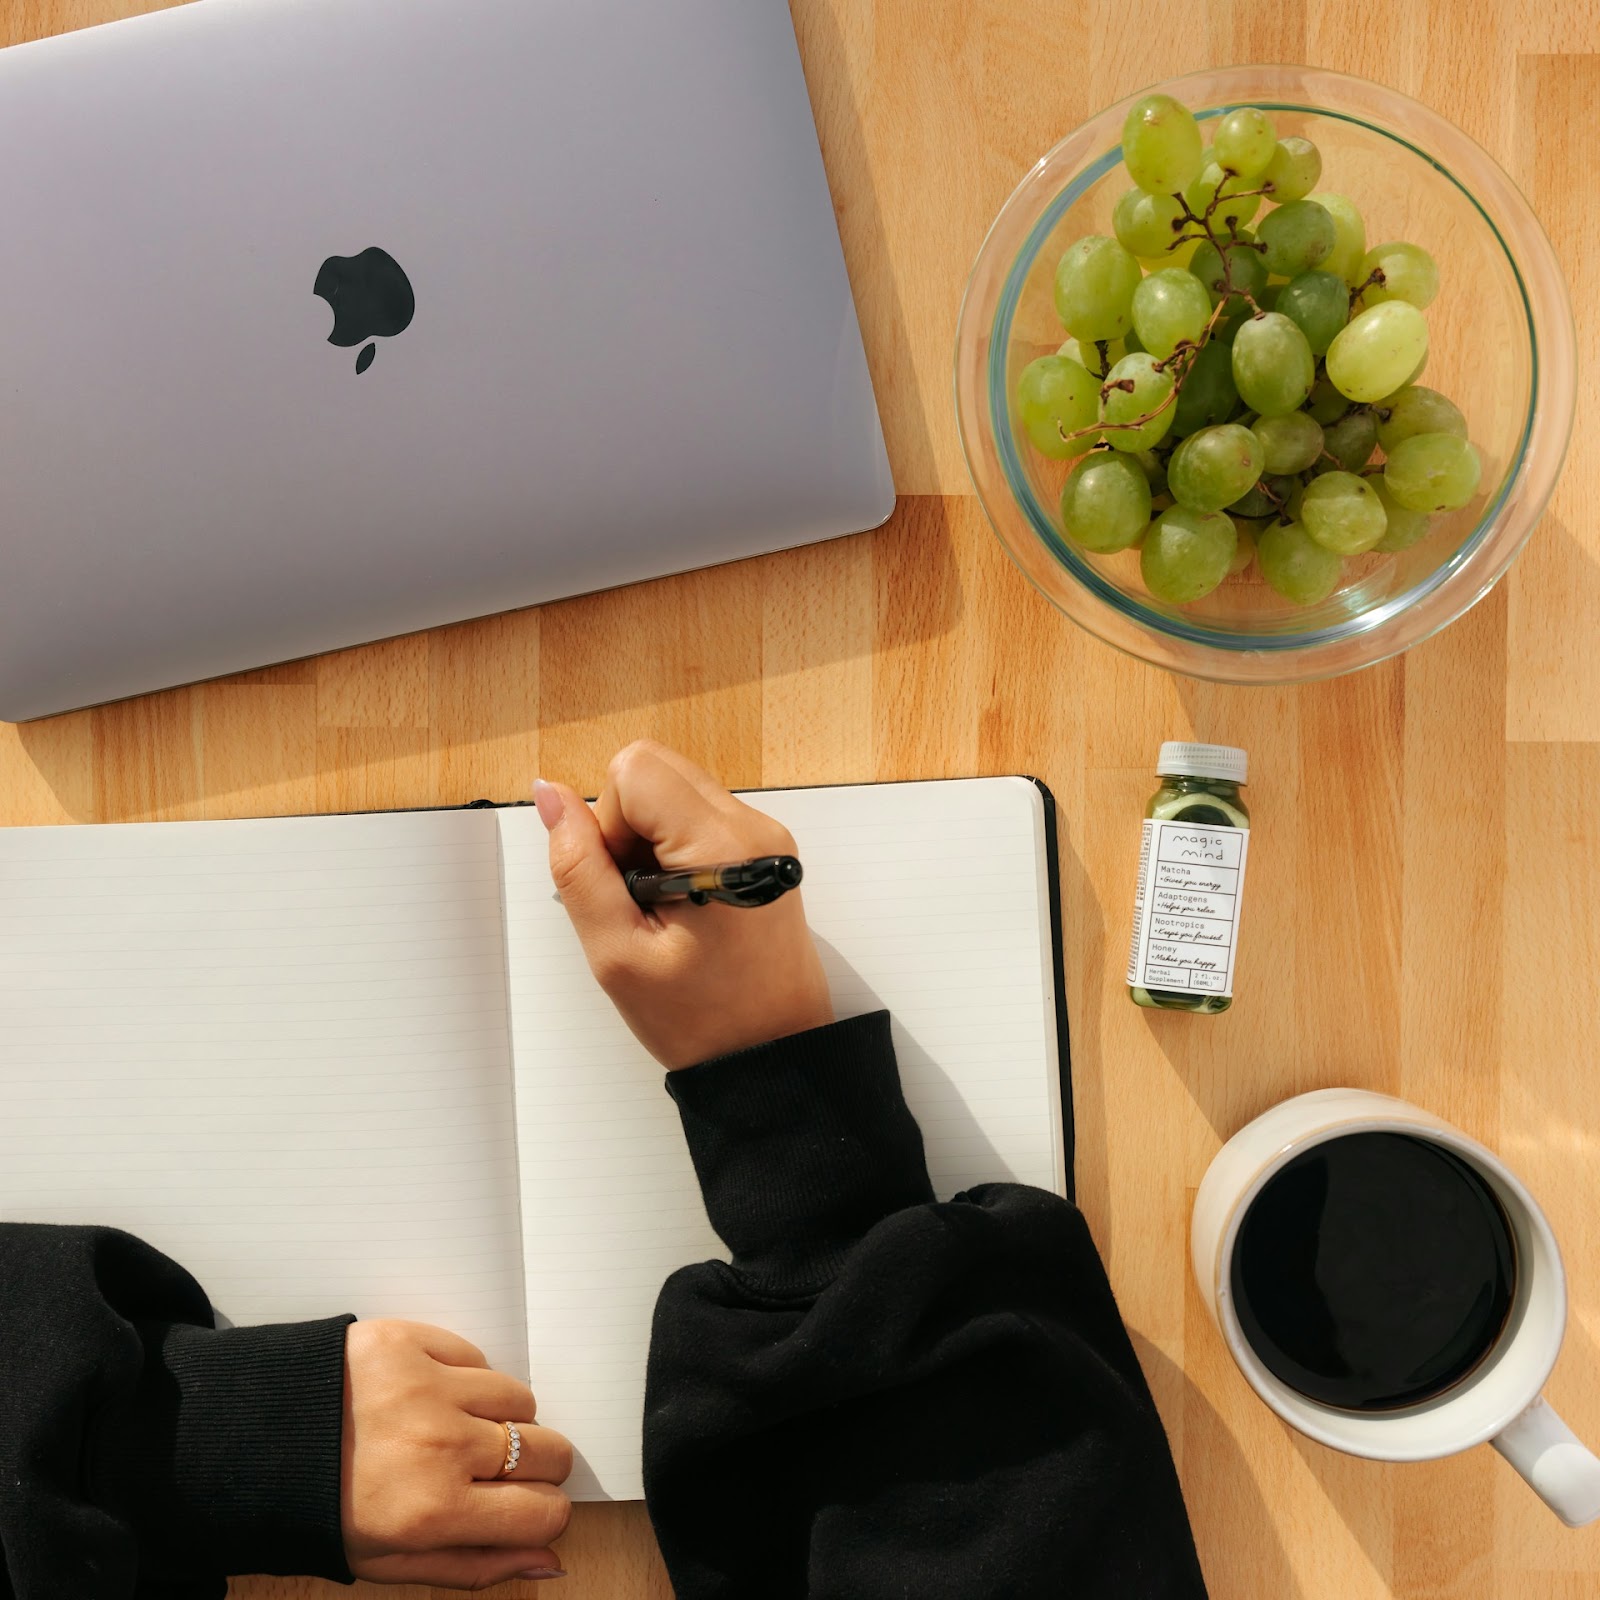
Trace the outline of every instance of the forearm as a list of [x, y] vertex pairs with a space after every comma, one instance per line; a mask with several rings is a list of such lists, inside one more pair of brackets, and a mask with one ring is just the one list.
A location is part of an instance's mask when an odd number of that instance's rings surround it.
[[1081, 1215], [1062, 1199], [1017, 1185], [990, 1185], [943, 1205], [931, 1200], [919, 1137], [901, 1098], [884, 1017], [836, 1026], [673, 1077], [713, 1223], [731, 1247], [733, 1264], [692, 1267], [668, 1281], [656, 1314], [646, 1418], [646, 1488], [663, 1548], [681, 1600], [757, 1592], [772, 1595], [1043, 1595], [1193, 1597], [1204, 1593], [1169, 1453], [1152, 1402]]
[[222, 1596], [225, 1574], [249, 1571], [304, 1572], [344, 1579], [339, 1500], [345, 1318], [275, 1327], [215, 1330], [205, 1293], [179, 1266], [126, 1234], [107, 1229], [0, 1225], [0, 1548], [18, 1600], [71, 1593], [85, 1600], [124, 1600], [133, 1595]]

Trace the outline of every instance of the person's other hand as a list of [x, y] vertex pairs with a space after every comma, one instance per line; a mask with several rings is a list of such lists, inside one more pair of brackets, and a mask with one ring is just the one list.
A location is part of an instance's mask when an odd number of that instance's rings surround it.
[[625, 885], [621, 869], [710, 865], [796, 851], [793, 839], [782, 825], [732, 796], [713, 777], [680, 755], [648, 740], [629, 745], [612, 760], [607, 781], [593, 812], [570, 786], [540, 781], [534, 790], [539, 813], [549, 831], [551, 873], [597, 979], [642, 1044], [670, 1070], [829, 1023], [834, 1019], [827, 985], [797, 890], [760, 909], [669, 902], [648, 911], [635, 904]]
[[[534, 1425], [535, 1399], [525, 1384], [488, 1368], [483, 1354], [464, 1339], [438, 1328], [404, 1321], [379, 1320], [353, 1323], [347, 1330], [341, 1506], [346, 1559], [355, 1578], [476, 1590], [519, 1576], [533, 1578], [563, 1575], [549, 1544], [565, 1530], [572, 1508], [558, 1487], [571, 1470], [572, 1448], [562, 1434]], [[497, 1479], [508, 1448], [502, 1420], [518, 1424], [522, 1442], [519, 1465], [511, 1479]]]

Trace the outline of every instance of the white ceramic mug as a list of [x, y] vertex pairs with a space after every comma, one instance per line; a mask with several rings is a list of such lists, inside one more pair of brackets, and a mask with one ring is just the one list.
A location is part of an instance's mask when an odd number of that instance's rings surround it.
[[[1600, 1460], [1579, 1441], [1540, 1395], [1562, 1344], [1567, 1308], [1565, 1275], [1554, 1233], [1532, 1196], [1495, 1154], [1435, 1116], [1398, 1099], [1366, 1091], [1338, 1089], [1308, 1093], [1281, 1103], [1238, 1131], [1217, 1154], [1198, 1189], [1191, 1229], [1192, 1262], [1200, 1290], [1239, 1367], [1266, 1404], [1292, 1426], [1328, 1447], [1377, 1460], [1412, 1461], [1448, 1456], [1489, 1440], [1569, 1527], [1600, 1519]], [[1518, 1260], [1512, 1309], [1495, 1347], [1465, 1379], [1429, 1401], [1387, 1412], [1353, 1412], [1320, 1404], [1286, 1385], [1265, 1367], [1244, 1336], [1231, 1293], [1232, 1258], [1245, 1212], [1269, 1179], [1310, 1147], [1338, 1136], [1368, 1131], [1406, 1133], [1439, 1144], [1472, 1166], [1495, 1192], [1511, 1225]]]

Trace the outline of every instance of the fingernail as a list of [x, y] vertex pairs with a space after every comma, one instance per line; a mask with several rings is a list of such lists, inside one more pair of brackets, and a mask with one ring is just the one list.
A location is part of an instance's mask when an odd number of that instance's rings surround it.
[[554, 786], [542, 779], [536, 779], [534, 786], [534, 800], [539, 815], [547, 830], [552, 830], [561, 820], [564, 813], [564, 802], [560, 793]]
[[544, 1567], [524, 1570], [514, 1574], [517, 1578], [529, 1580], [541, 1580], [559, 1578], [566, 1576], [566, 1571], [562, 1569]]

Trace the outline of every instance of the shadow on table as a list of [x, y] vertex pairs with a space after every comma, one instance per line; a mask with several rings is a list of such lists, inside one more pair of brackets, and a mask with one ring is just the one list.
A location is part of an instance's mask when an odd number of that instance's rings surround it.
[[[1445, 1458], [1418, 1462], [1386, 1463], [1345, 1455], [1291, 1430], [1292, 1445], [1378, 1573], [1391, 1573], [1401, 1553], [1396, 1526], [1407, 1506], [1414, 1522], [1418, 1507], [1425, 1507], [1430, 1529], [1430, 1561], [1443, 1595], [1467, 1592], [1448, 1587], [1452, 1564], [1459, 1571], [1499, 1566], [1507, 1549], [1531, 1527], [1545, 1529], [1542, 1552], [1520, 1547], [1521, 1562], [1533, 1569], [1558, 1567], [1573, 1549], [1584, 1550], [1585, 1532], [1566, 1529], [1487, 1443]], [[1600, 1367], [1600, 1349], [1575, 1317], [1568, 1321], [1556, 1375], [1570, 1374], [1568, 1395]], [[1522, 1500], [1517, 1518], [1508, 1531], [1506, 1511], [1496, 1509], [1498, 1482], [1512, 1483], [1509, 1493]], [[1600, 1438], [1586, 1436], [1582, 1421], [1570, 1413], [1567, 1418], [1590, 1449], [1600, 1444]], [[1587, 1553], [1577, 1554], [1578, 1570], [1589, 1573]], [[1389, 1475], [1385, 1493], [1373, 1492], [1382, 1475]], [[1553, 1396], [1560, 1410], [1560, 1389]]]
[[[1249, 1020], [1230, 1013], [1198, 1019], [1188, 1012], [1145, 1009], [1140, 1012], [1144, 1024], [1185, 1092], [1222, 1142], [1259, 1115], [1311, 1084], [1301, 1082], [1249, 1026]], [[1353, 1069], [1343, 1076], [1330, 1061], [1326, 1075], [1330, 1080], [1345, 1077], [1358, 1084], [1361, 1074]]]
[[1130, 1330], [1134, 1347], [1151, 1388], [1167, 1417], [1181, 1407], [1183, 1476], [1185, 1496], [1203, 1572], [1215, 1600], [1302, 1600], [1303, 1590], [1292, 1572], [1275, 1524], [1245, 1457], [1219, 1416], [1186, 1373], [1143, 1336]]
[[1061, 959], [1083, 976], [1076, 994], [1067, 989], [1067, 1007], [1072, 1026], [1072, 1054], [1064, 1092], [1070, 1087], [1072, 1123], [1072, 1164], [1070, 1189], [1089, 1222], [1101, 1255], [1111, 1256], [1115, 1221], [1110, 1203], [1107, 1152], [1106, 1082], [1108, 1066], [1098, 1003], [1107, 959], [1105, 924], [1092, 883], [1083, 862], [1067, 835], [1064, 817], [1058, 814], [1057, 833], [1061, 900]]
[[[13, 786], [23, 796], [47, 791], [60, 809], [61, 818], [30, 816], [28, 820], [132, 821], [297, 814], [330, 807], [317, 804], [317, 773], [333, 766], [356, 773], [373, 768], [372, 781], [357, 783], [340, 809], [389, 809], [426, 800], [400, 797], [397, 777], [426, 758], [427, 729], [387, 726], [322, 731], [317, 724], [317, 663], [307, 658], [15, 725], [16, 746], [33, 771], [19, 774]], [[358, 754], [335, 763], [318, 747], [324, 731]]]
[[[589, 723], [623, 713], [702, 704], [708, 696], [871, 654], [884, 655], [942, 638], [957, 629], [966, 606], [952, 535], [952, 503], [941, 496], [902, 496], [885, 526], [834, 545], [826, 543], [550, 604], [541, 617], [540, 717], [543, 728]], [[672, 739], [669, 731], [647, 723], [630, 732]]]
[[[953, 633], [965, 611], [962, 581], [952, 542], [950, 504], [939, 496], [903, 497], [885, 528], [858, 537], [871, 553], [866, 568], [840, 562], [841, 592], [831, 590], [832, 564], [804, 566], [791, 593], [788, 581], [819, 545], [545, 605], [529, 638], [539, 657], [538, 691], [505, 682], [506, 653], [523, 647], [517, 613], [444, 627], [419, 636], [432, 680], [432, 722], [338, 724], [319, 717], [326, 657], [292, 662], [16, 726], [19, 747], [67, 819], [235, 814], [226, 797], [248, 795], [243, 815], [325, 810], [303, 786], [334, 775], [341, 809], [380, 810], [436, 802], [435, 777], [447, 803], [492, 792], [476, 777], [465, 794], [442, 778], [456, 761], [470, 771], [476, 750], [520, 744], [536, 731], [591, 724], [592, 741], [607, 755], [630, 739], [652, 734], [716, 766], [719, 752], [696, 749], [695, 734], [710, 724], [736, 731], [746, 719], [710, 699], [760, 683], [874, 651], [892, 654]], [[382, 642], [338, 653], [341, 674], [360, 677], [365, 651], [373, 651], [372, 694], [390, 693]], [[760, 746], [740, 734], [722, 758], [758, 757]]]

